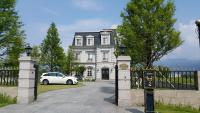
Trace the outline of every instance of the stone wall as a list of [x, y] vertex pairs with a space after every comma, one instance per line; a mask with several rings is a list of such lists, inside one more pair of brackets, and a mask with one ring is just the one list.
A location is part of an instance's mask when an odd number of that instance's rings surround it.
[[[154, 97], [155, 95], [155, 101], [159, 101], [164, 103], [167, 104], [176, 104], [189, 105], [198, 109], [200, 106], [200, 91], [184, 90], [155, 90]], [[131, 102], [133, 106], [139, 105], [143, 105], [144, 103], [144, 90], [140, 89], [132, 89], [131, 92]]]
[[0, 94], [5, 94], [12, 97], [13, 98], [17, 97], [17, 89], [18, 91], [17, 87], [0, 87]]

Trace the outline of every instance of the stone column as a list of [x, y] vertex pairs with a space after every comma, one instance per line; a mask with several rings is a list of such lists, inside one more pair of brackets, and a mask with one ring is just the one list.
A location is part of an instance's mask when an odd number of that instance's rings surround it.
[[118, 72], [118, 106], [131, 106], [131, 99], [130, 88], [131, 90], [130, 83], [130, 63], [131, 59], [130, 56], [120, 56], [117, 58]]
[[20, 57], [19, 60], [20, 64], [19, 67], [19, 71], [18, 88], [18, 92], [17, 103], [20, 104], [28, 104], [34, 101], [34, 93], [35, 77], [35, 69], [34, 67], [35, 61], [32, 60], [31, 57], [27, 56], [28, 57]]
[[198, 84], [198, 91], [200, 91], [200, 71], [197, 71], [197, 78], [198, 82], [197, 80]]

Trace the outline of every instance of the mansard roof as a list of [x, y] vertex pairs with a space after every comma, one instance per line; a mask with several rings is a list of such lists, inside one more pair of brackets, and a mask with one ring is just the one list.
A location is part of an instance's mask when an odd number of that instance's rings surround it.
[[77, 36], [81, 36], [83, 39], [83, 46], [87, 46], [86, 45], [87, 36], [94, 36], [94, 46], [100, 46], [101, 44], [101, 33], [104, 32], [109, 32], [111, 36], [110, 41], [110, 45], [113, 46], [115, 45], [114, 36], [115, 38], [116, 34], [115, 30], [111, 29], [107, 29], [103, 30], [99, 32], [75, 32], [75, 33], [72, 45], [75, 45], [75, 37]]

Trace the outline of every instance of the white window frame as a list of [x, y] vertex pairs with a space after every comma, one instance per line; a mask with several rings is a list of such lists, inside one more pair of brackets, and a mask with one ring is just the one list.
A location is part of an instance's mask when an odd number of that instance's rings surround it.
[[88, 59], [86, 60], [90, 61], [93, 61], [93, 53], [89, 52], [88, 53]]
[[108, 53], [110, 52], [106, 51], [102, 51], [102, 61], [105, 61], [103, 62], [108, 61]]
[[[75, 39], [75, 46], [82, 46], [83, 44], [83, 40], [82, 36], [76, 36]], [[78, 40], [80, 40], [80, 43], [78, 43]]]
[[75, 52], [75, 59], [76, 61], [80, 61], [80, 58], [81, 52]]
[[110, 45], [110, 33], [108, 32], [101, 32], [101, 45]]
[[[86, 35], [87, 42], [87, 46], [93, 46], [94, 44], [94, 36], [90, 35], [88, 35], [87, 37]], [[90, 39], [90, 44], [89, 42]]]

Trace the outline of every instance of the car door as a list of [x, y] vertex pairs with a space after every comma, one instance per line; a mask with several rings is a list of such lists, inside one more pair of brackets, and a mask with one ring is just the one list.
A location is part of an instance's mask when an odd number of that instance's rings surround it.
[[57, 74], [52, 72], [47, 74], [49, 75], [48, 78], [49, 83], [56, 83], [57, 79], [56, 81], [57, 78], [56, 75]]
[[63, 74], [59, 73], [55, 74], [57, 75], [57, 81], [56, 82], [60, 84], [65, 84], [66, 82], [66, 80]]

